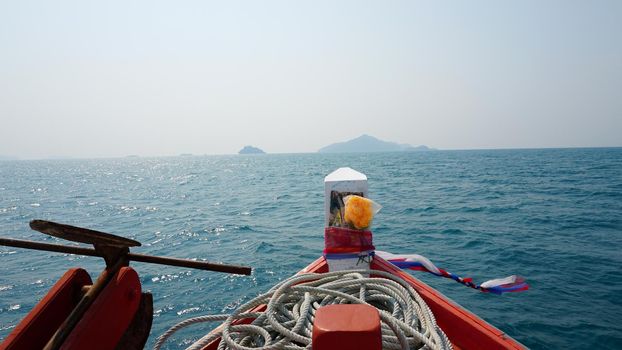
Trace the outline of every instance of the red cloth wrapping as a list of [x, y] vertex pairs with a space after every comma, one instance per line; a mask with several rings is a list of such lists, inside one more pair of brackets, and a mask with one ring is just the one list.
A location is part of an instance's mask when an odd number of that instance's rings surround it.
[[325, 227], [325, 245], [324, 254], [338, 254], [362, 252], [376, 250], [373, 244], [372, 231], [363, 230], [356, 230], [347, 228], [333, 227]]

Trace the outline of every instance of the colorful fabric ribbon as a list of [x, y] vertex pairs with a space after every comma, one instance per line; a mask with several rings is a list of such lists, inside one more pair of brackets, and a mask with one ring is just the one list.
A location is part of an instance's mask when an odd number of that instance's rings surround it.
[[453, 279], [457, 282], [469, 287], [479, 290], [483, 292], [488, 292], [496, 294], [501, 294], [505, 292], [516, 292], [528, 290], [529, 286], [521, 276], [514, 275], [503, 278], [489, 280], [479, 285], [473, 283], [471, 278], [463, 278], [458, 276], [443, 269], [437, 267], [427, 258], [423, 256], [415, 254], [403, 255], [397, 255], [382, 251], [376, 251], [375, 254], [402, 269], [408, 269], [420, 271], [426, 271], [437, 276]]

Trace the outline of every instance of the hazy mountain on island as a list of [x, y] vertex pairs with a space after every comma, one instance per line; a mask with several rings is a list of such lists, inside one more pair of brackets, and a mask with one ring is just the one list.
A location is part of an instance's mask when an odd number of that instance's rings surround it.
[[237, 153], [241, 154], [265, 154], [265, 152], [264, 151], [260, 149], [249, 145], [250, 146], [246, 146]]
[[387, 152], [410, 151], [428, 151], [433, 149], [423, 145], [415, 147], [407, 144], [401, 144], [380, 140], [372, 136], [365, 134], [357, 138], [344, 142], [335, 143], [322, 148], [317, 152], [324, 153], [343, 153], [366, 152]]

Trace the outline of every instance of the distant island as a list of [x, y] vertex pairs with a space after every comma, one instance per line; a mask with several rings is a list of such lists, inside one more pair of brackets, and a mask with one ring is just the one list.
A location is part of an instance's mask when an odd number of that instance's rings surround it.
[[323, 153], [338, 153], [371, 152], [388, 152], [411, 151], [431, 151], [433, 149], [423, 145], [415, 147], [407, 144], [401, 144], [380, 140], [372, 136], [365, 134], [357, 138], [348, 141], [336, 143], [327, 146], [320, 149], [318, 152]]
[[264, 154], [266, 153], [262, 150], [258, 148], [251, 146], [246, 146], [237, 153], [242, 154]]

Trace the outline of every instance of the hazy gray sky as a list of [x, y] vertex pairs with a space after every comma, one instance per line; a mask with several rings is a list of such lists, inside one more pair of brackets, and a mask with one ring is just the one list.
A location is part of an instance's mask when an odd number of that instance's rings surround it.
[[312, 152], [330, 143], [353, 138], [365, 133], [390, 141], [448, 149], [592, 146], [622, 146], [622, 1], [467, 1], [447, 2], [399, 1], [218, 1], [0, 1], [0, 154], [31, 158], [54, 156], [90, 157], [138, 155], [211, 154], [235, 153], [248, 143], [270, 152]]

